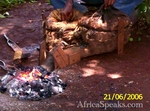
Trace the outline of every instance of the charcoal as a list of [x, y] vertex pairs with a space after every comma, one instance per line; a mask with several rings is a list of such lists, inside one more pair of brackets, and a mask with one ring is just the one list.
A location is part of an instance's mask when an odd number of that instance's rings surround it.
[[37, 81], [33, 81], [30, 83], [32, 90], [36, 91], [40, 91], [38, 90], [44, 87]]
[[29, 84], [29, 82], [28, 81], [24, 83], [20, 86], [23, 87], [30, 85]]
[[27, 67], [23, 66], [21, 70], [27, 72], [34, 70], [33, 69], [33, 68], [26, 66]]
[[41, 89], [43, 90], [40, 90], [39, 95], [40, 97], [45, 98], [51, 97], [51, 92], [48, 88], [48, 90]]
[[32, 91], [31, 86], [29, 85], [23, 88], [23, 92], [24, 90], [23, 94], [27, 94], [26, 95], [31, 93]]
[[23, 96], [19, 96], [18, 99], [22, 101], [25, 100], [27, 100], [27, 96], [25, 95], [21, 95]]
[[54, 76], [51, 78], [51, 82], [54, 86], [55, 85], [62, 83], [62, 81], [60, 80], [58, 75]]
[[[25, 100], [33, 100], [35, 101], [40, 100], [43, 98], [48, 98], [52, 96], [53, 95], [57, 94], [62, 93], [67, 85], [64, 83], [62, 81], [58, 75], [54, 72], [48, 72], [47, 70], [40, 66], [36, 66], [36, 67], [24, 69], [23, 71], [18, 70], [18, 71], [7, 74], [3, 77], [2, 76], [1, 82], [3, 83], [1, 87], [0, 88], [0, 92], [2, 93], [6, 92], [7, 89], [9, 89], [10, 97], [15, 97], [22, 101]], [[32, 76], [29, 80], [29, 81], [25, 78], [22, 77], [28, 77], [28, 75], [24, 76], [21, 74], [30, 74], [29, 77]], [[8, 79], [11, 77], [11, 80]], [[5, 86], [4, 84], [5, 82]], [[39, 74], [40, 73], [42, 74]]]
[[9, 88], [10, 97], [17, 97], [17, 95], [18, 95], [16, 91], [18, 90], [12, 88], [10, 90]]
[[43, 98], [32, 96], [28, 96], [27, 99], [28, 100], [38, 101], [42, 99]]
[[14, 89], [18, 89], [22, 87], [24, 87], [22, 86], [26, 84], [27, 83], [17, 78], [15, 78], [7, 84], [7, 86], [10, 90], [11, 88]]
[[61, 83], [61, 88], [62, 86], [63, 90], [65, 90], [67, 86], [67, 83]]
[[1, 83], [5, 85], [11, 80], [15, 77], [12, 75], [13, 74], [8, 73], [1, 78]]
[[5, 93], [7, 89], [7, 87], [5, 86], [0, 86], [0, 91], [1, 93]]
[[37, 66], [34, 68], [39, 69], [37, 70], [42, 73], [46, 70], [44, 68], [40, 66]]
[[51, 93], [54, 94], [58, 94], [63, 92], [63, 88], [59, 85], [55, 86], [51, 86]]

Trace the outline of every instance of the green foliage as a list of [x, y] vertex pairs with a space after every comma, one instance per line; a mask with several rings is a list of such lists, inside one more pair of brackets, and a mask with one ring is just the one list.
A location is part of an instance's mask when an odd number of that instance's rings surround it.
[[11, 8], [13, 6], [17, 5], [21, 3], [25, 3], [25, 0], [0, 0], [0, 11], [4, 11]]
[[49, 0], [48, 1], [48, 2], [51, 6], [51, 1]]
[[7, 10], [13, 7], [14, 6], [18, 5], [22, 3], [26, 3], [26, 1], [30, 1], [28, 2], [33, 3], [37, 1], [35, 0], [0, 0], [0, 12], [3, 11]]
[[150, 0], [145, 0], [137, 7], [138, 11], [138, 15], [139, 19], [146, 21], [146, 23], [150, 24]]

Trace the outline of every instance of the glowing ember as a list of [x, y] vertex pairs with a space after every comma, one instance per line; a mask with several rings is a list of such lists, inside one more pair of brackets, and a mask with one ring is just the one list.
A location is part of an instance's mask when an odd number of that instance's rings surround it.
[[34, 68], [32, 71], [28, 72], [20, 72], [18, 76], [17, 77], [17, 78], [26, 82], [28, 82], [26, 81], [30, 82], [34, 80], [38, 80], [40, 76], [41, 78], [42, 75], [38, 70]]
[[47, 70], [40, 66], [37, 66], [32, 69], [27, 69], [26, 71], [22, 71], [18, 70], [12, 73], [16, 73], [14, 75], [9, 73], [10, 74], [7, 74], [3, 77], [1, 79], [2, 86], [0, 88], [0, 92], [3, 93], [8, 89], [11, 97], [16, 97], [20, 100], [41, 100], [42, 98], [46, 98], [50, 97], [55, 94], [62, 93], [64, 90], [66, 86], [66, 84], [62, 82], [62, 81], [56, 73], [57, 72], [47, 72]]

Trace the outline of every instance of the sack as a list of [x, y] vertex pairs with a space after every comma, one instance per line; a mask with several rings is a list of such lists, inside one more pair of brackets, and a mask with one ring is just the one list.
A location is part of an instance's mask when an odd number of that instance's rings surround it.
[[125, 25], [124, 28], [125, 37], [124, 39], [124, 43], [127, 43], [128, 39], [130, 35], [130, 29], [129, 24], [130, 26], [130, 21], [129, 17], [122, 12], [118, 10], [113, 7], [110, 7], [106, 9], [105, 10], [103, 4], [98, 11], [94, 13], [91, 17], [85, 16], [80, 19], [79, 22], [80, 29], [83, 41], [85, 41], [88, 45], [88, 47], [86, 49], [87, 52], [86, 53], [83, 49], [82, 52], [82, 56], [85, 57], [97, 54], [103, 54], [101, 53], [111, 52], [116, 49], [117, 49], [118, 39], [118, 20], [121, 19], [123, 20]]

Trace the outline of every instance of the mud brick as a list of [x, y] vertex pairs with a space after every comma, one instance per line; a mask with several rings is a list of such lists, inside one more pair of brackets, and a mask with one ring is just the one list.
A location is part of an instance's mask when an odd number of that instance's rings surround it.
[[64, 51], [68, 57], [69, 65], [70, 65], [77, 62], [81, 60], [80, 48], [78, 47], [73, 47], [65, 50]]
[[58, 66], [58, 67], [63, 68], [67, 66], [68, 64], [68, 59], [67, 55], [66, 55], [61, 47], [58, 47], [51, 52]]

